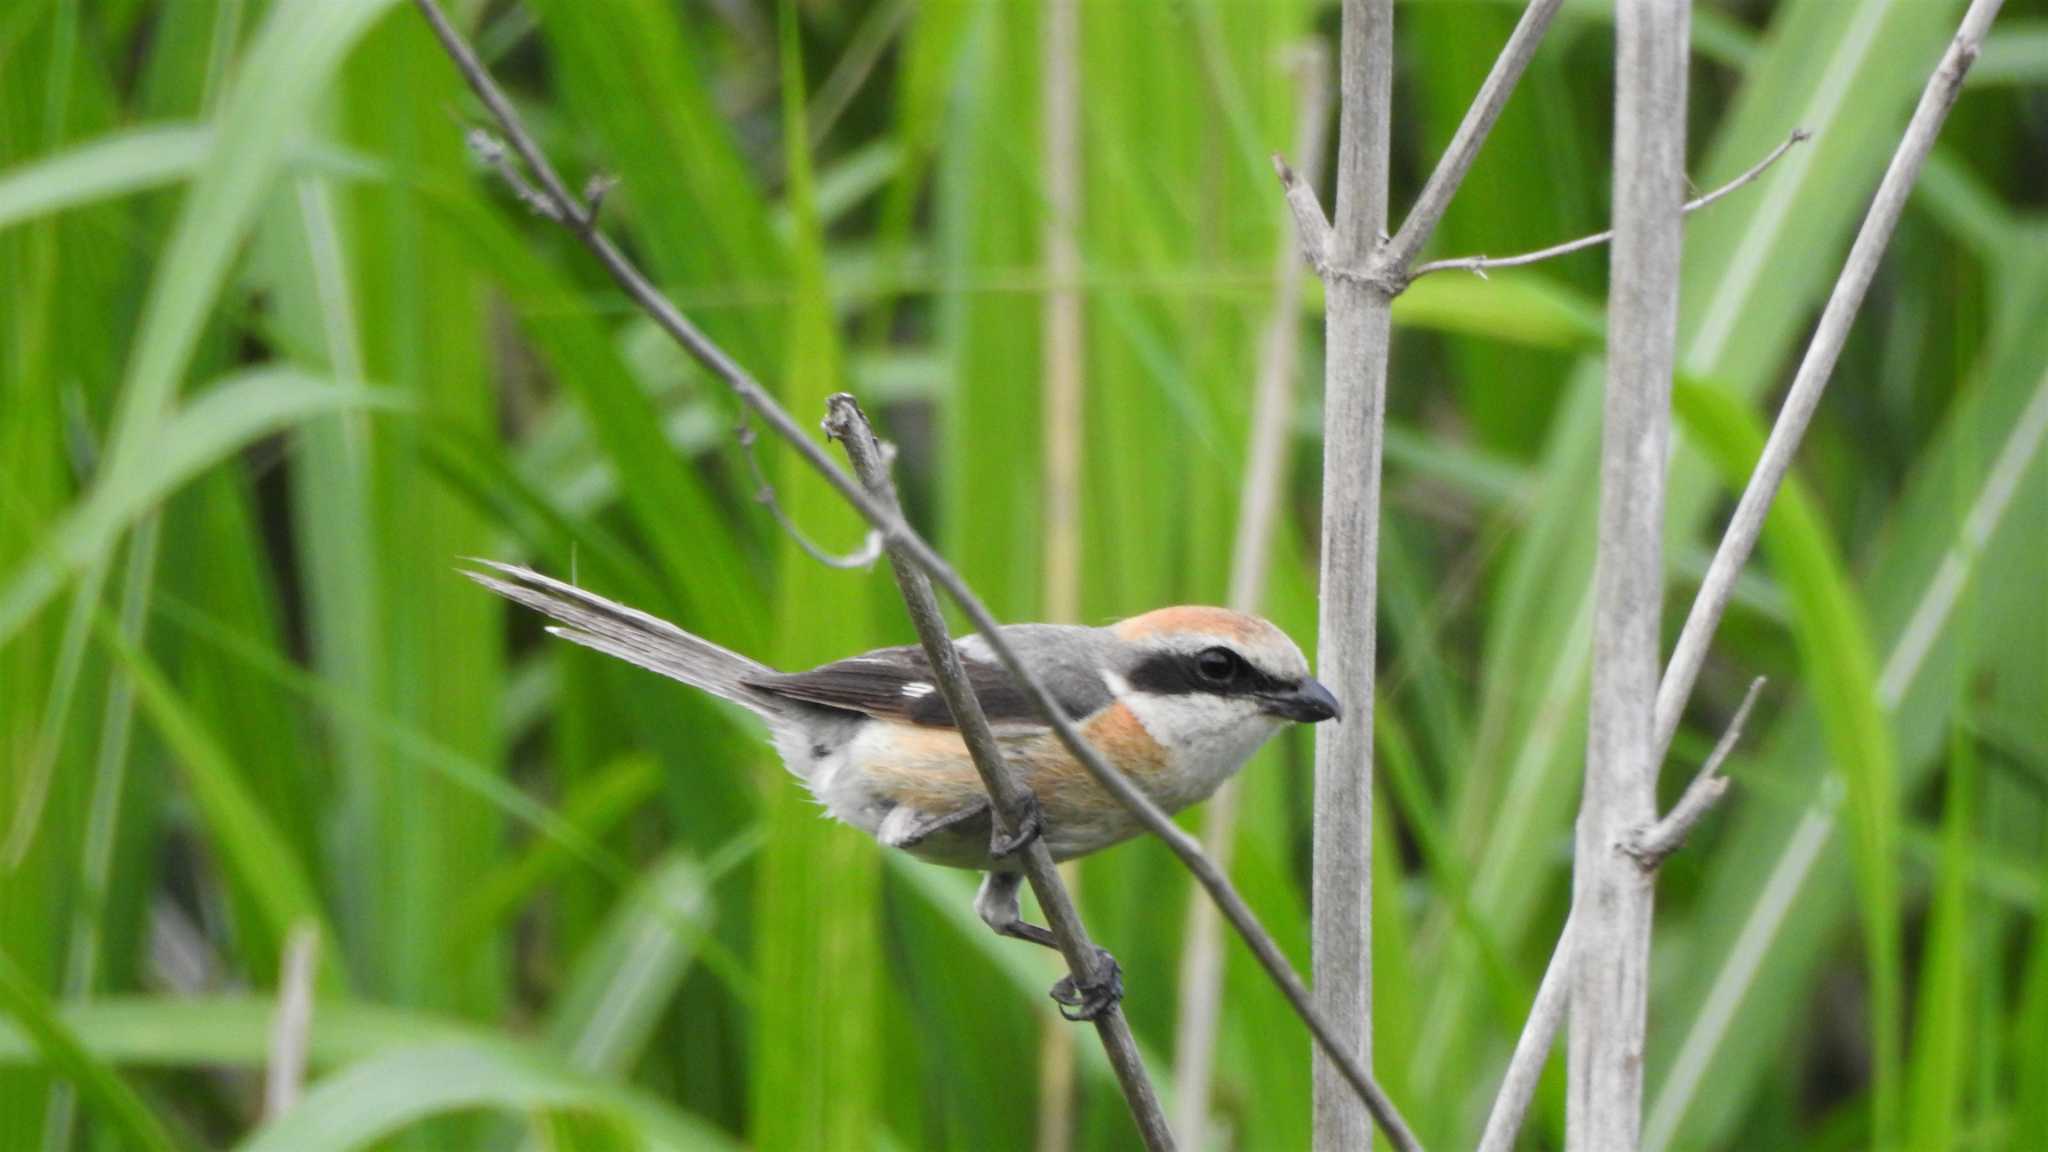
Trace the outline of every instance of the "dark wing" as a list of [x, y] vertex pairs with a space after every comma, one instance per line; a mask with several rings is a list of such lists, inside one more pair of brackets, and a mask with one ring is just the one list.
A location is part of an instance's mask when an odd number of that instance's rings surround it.
[[[787, 699], [932, 727], [954, 727], [954, 720], [936, 685], [923, 650], [915, 645], [881, 649], [798, 673], [764, 675], [747, 680], [747, 686]], [[1039, 722], [1039, 717], [1028, 696], [1001, 665], [971, 658], [962, 660], [970, 683], [991, 725]], [[1095, 678], [1078, 679], [1070, 684], [1056, 677], [1048, 687], [1067, 714], [1078, 719], [1092, 714], [1110, 702], [1109, 690]]]

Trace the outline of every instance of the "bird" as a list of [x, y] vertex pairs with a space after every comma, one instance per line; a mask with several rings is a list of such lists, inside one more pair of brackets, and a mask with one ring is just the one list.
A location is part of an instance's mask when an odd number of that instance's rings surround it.
[[[763, 721], [784, 766], [834, 818], [922, 861], [985, 873], [974, 907], [987, 926], [999, 934], [1057, 949], [1052, 933], [1020, 916], [1018, 851], [1036, 837], [1062, 862], [1100, 851], [1145, 831], [1136, 816], [1078, 763], [979, 633], [952, 641], [1011, 770], [1031, 798], [1023, 828], [1006, 838], [996, 826], [985, 789], [920, 646], [883, 647], [802, 671], [783, 672], [628, 606], [519, 565], [479, 559], [461, 572], [492, 592], [552, 619], [548, 632], [744, 707]], [[1033, 622], [1001, 627], [1008, 646], [1109, 764], [1169, 814], [1199, 803], [1240, 770], [1258, 748], [1288, 724], [1342, 720], [1334, 694], [1312, 676], [1303, 652], [1280, 628], [1257, 616], [1218, 607], [1177, 604], [1097, 627]], [[1086, 988], [1067, 977], [1051, 993], [1069, 1019], [1093, 1019], [1123, 995], [1114, 959], [1103, 953], [1105, 975]]]

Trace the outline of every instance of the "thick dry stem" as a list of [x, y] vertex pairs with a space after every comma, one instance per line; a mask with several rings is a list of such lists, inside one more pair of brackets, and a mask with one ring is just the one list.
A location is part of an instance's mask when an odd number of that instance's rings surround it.
[[[1387, 222], [1393, 18], [1392, 0], [1345, 0], [1342, 11], [1339, 66], [1341, 104], [1335, 215], [1326, 252], [1326, 335], [1324, 457], [1318, 672], [1343, 709], [1344, 720], [1317, 729], [1315, 756], [1311, 896], [1311, 953], [1316, 1007], [1337, 1026], [1337, 1044], [1364, 1067], [1371, 1067], [1370, 869], [1376, 588], [1382, 437], [1392, 296], [1383, 286], [1351, 274], [1369, 270]], [[1342, 1071], [1326, 1050], [1313, 1058], [1313, 1142], [1318, 1152], [1347, 1152], [1367, 1146], [1371, 1132], [1365, 1112], [1343, 1082]]]
[[1646, 0], [1617, 9], [1616, 128], [1614, 150], [1614, 226], [1594, 609], [1593, 663], [1585, 777], [1574, 858], [1574, 961], [1571, 972], [1566, 1141], [1568, 1152], [1630, 1152], [1638, 1146], [1653, 904], [1651, 878], [1622, 848], [1655, 817], [1654, 731], [1662, 583], [1663, 493], [1670, 432], [1670, 391], [1675, 361], [1682, 225], [1689, 10], [1686, 0]]

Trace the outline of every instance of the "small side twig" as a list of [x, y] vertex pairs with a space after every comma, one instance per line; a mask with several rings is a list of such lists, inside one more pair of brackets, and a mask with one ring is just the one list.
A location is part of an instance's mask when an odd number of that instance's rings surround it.
[[[605, 173], [594, 174], [585, 182], [582, 204], [559, 204], [527, 178], [502, 139], [485, 129], [473, 126], [465, 133], [468, 146], [478, 162], [500, 177], [516, 199], [536, 215], [560, 223], [575, 222], [579, 228], [592, 227], [607, 195], [617, 186], [617, 178]], [[783, 508], [756, 452], [757, 437], [743, 406], [734, 434], [753, 482], [753, 500], [766, 508], [779, 527], [817, 562], [839, 570], [869, 569], [883, 553], [880, 532], [870, 531], [859, 548], [847, 554], [833, 553], [812, 540]]]
[[473, 127], [465, 132], [465, 141], [473, 157], [481, 164], [496, 174], [512, 192], [515, 198], [535, 215], [558, 222], [564, 222], [564, 210], [554, 199], [534, 186], [508, 151], [504, 141], [485, 129]]
[[[1435, 272], [1450, 270], [1465, 270], [1484, 279], [1488, 270], [1529, 265], [1602, 245], [1611, 241], [1614, 232], [1610, 229], [1556, 245], [1517, 255], [1498, 257], [1474, 256], [1429, 261], [1416, 265], [1410, 275], [1410, 280]], [[1810, 133], [1802, 129], [1795, 131], [1752, 167], [1720, 187], [1687, 202], [1681, 210], [1687, 216], [1707, 207], [1758, 179], [1792, 147], [1809, 139]]]
[[[971, 687], [930, 582], [907, 549], [893, 544], [889, 550], [892, 569], [941, 693], [949, 707], [992, 804], [1000, 833], [1013, 838], [1024, 827], [1031, 800], [1028, 792], [1011, 775], [991, 727]], [[1106, 978], [1104, 954], [1092, 944], [1044, 839], [1034, 836], [1022, 852], [1023, 869], [1078, 987], [1093, 985]], [[1172, 1149], [1172, 1136], [1120, 1005], [1113, 1003], [1093, 1021], [1148, 1150]], [[886, 505], [896, 504], [886, 456], [854, 397], [843, 392], [828, 398], [827, 434], [840, 443], [869, 494]]]
[[1274, 153], [1271, 159], [1296, 224], [1296, 236], [1306, 262], [1321, 276], [1327, 276], [1331, 231], [1328, 219], [1310, 181], [1301, 179], [1280, 153]]
[[1639, 832], [1624, 848], [1646, 871], [1654, 871], [1685, 842], [1691, 831], [1727, 791], [1729, 781], [1722, 771], [1724, 763], [1739, 740], [1751, 710], [1766, 680], [1758, 676], [1752, 682], [1741, 704], [1709, 757], [1671, 810], [1660, 820]]
[[829, 567], [844, 570], [866, 570], [883, 554], [883, 535], [877, 530], [869, 530], [860, 549], [843, 555], [830, 552], [810, 539], [780, 504], [773, 486], [767, 477], [756, 452], [756, 434], [742, 408], [741, 418], [734, 431], [735, 438], [747, 463], [754, 486], [754, 500], [766, 508], [782, 530], [816, 561]]

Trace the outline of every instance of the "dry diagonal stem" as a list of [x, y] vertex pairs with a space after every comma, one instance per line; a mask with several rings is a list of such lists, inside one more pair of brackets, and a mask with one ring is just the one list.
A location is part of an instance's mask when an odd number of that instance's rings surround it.
[[[1011, 837], [1024, 827], [1030, 796], [1011, 775], [991, 727], [969, 683], [958, 652], [949, 635], [931, 583], [900, 543], [889, 548], [891, 567], [941, 693], [949, 707], [994, 808], [999, 831]], [[1105, 960], [1090, 939], [1042, 837], [1032, 839], [1022, 854], [1023, 868], [1078, 987], [1096, 984], [1107, 976]], [[1171, 1149], [1174, 1142], [1120, 1005], [1113, 1004], [1093, 1021], [1148, 1149]], [[892, 508], [896, 498], [884, 452], [854, 397], [841, 392], [828, 399], [827, 433], [842, 445], [867, 491]]]
[[746, 370], [704, 334], [596, 227], [561, 181], [494, 80], [432, 0], [414, 0], [451, 59], [533, 173], [541, 189], [563, 209], [563, 225], [576, 235], [635, 304], [704, 368], [724, 383], [883, 537], [886, 546], [899, 549], [952, 598], [987, 641], [992, 655], [1016, 679], [1035, 709], [1095, 781], [1128, 808], [1145, 828], [1164, 842], [1209, 893], [1308, 1028], [1320, 1048], [1330, 1054], [1398, 1150], [1420, 1148], [1404, 1120], [1363, 1064], [1337, 1043], [1333, 1026], [1313, 1007], [1307, 989], [1278, 946], [1225, 875], [1203, 853], [1199, 844], [1099, 754], [1004, 638], [999, 623], [977, 594], [896, 509], [876, 499], [828, 455]]
[[1638, 1148], [1654, 887], [1620, 846], [1656, 816], [1653, 711], [1659, 673], [1658, 632], [1663, 590], [1664, 484], [1671, 426], [1670, 393], [1676, 360], [1687, 98], [1689, 0], [1654, 0], [1617, 9], [1613, 165], [1613, 221], [1594, 600], [1593, 649], [1585, 770], [1572, 865], [1577, 944], [1570, 977], [1566, 1139], [1567, 1152], [1629, 1152]]
[[[1435, 272], [1450, 270], [1464, 270], [1484, 278], [1487, 270], [1530, 265], [1598, 246], [1611, 241], [1614, 232], [1610, 229], [1531, 252], [1502, 257], [1475, 256], [1430, 261], [1417, 265], [1410, 276], [1410, 280]], [[1720, 187], [1687, 202], [1681, 211], [1688, 215], [1707, 207], [1756, 180], [1792, 147], [1809, 139], [1811, 134], [1802, 129], [1795, 131], [1752, 167]]]

